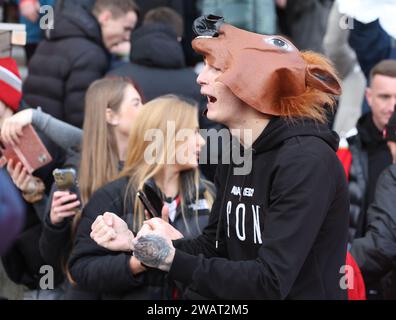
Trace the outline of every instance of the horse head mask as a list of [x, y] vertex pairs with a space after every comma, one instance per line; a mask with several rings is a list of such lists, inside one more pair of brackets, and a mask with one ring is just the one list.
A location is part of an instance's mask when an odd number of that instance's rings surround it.
[[334, 101], [334, 95], [340, 95], [341, 89], [336, 73], [328, 60], [319, 54], [311, 52], [301, 52], [288, 40], [280, 36], [262, 35], [242, 30], [225, 23], [222, 17], [210, 15], [201, 17], [195, 20], [193, 28], [197, 36], [192, 43], [194, 50], [205, 57], [206, 63], [223, 73], [216, 79], [225, 85], [240, 99], [250, 106], [262, 113], [289, 117], [300, 116], [306, 116], [323, 120], [323, 115], [320, 110], [327, 104], [332, 105]]

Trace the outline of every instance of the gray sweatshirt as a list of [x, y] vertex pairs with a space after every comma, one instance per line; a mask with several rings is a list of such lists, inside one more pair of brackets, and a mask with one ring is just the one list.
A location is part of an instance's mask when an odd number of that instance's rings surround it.
[[56, 118], [48, 114], [41, 111], [41, 109], [33, 109], [32, 120], [33, 126], [37, 128], [56, 144], [60, 147], [66, 151], [72, 147], [81, 146], [83, 132], [81, 129], [71, 125]]
[[[71, 157], [76, 154], [76, 151], [71, 149], [73, 147], [78, 147], [81, 145], [83, 132], [80, 128], [75, 127], [52, 116], [41, 111], [41, 109], [33, 109], [32, 118], [32, 125], [37, 129], [38, 129], [56, 144], [66, 152], [66, 157]], [[46, 215], [50, 209], [50, 204], [49, 202], [52, 197], [53, 190], [51, 190], [51, 197], [46, 196], [40, 201], [33, 204], [36, 212], [41, 221], [44, 221]]]

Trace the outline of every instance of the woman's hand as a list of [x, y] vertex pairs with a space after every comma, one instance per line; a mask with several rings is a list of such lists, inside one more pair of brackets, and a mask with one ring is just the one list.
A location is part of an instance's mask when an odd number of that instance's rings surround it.
[[66, 191], [56, 191], [53, 195], [50, 214], [50, 220], [53, 225], [59, 224], [63, 222], [65, 218], [74, 216], [78, 212], [77, 208], [80, 206], [80, 202], [77, 198], [77, 194], [71, 194]]
[[14, 145], [19, 143], [19, 138], [22, 134], [23, 127], [31, 123], [32, 121], [33, 109], [26, 109], [15, 114], [9, 118], [4, 121], [1, 128], [1, 137], [4, 142], [9, 144]]
[[92, 231], [90, 237], [99, 245], [109, 250], [114, 251], [122, 251], [127, 252], [132, 250], [132, 242], [134, 238], [132, 231], [130, 231], [125, 221], [115, 214], [113, 213], [107, 212], [102, 215], [98, 216], [94, 222], [91, 227]]
[[19, 161], [13, 168], [14, 162], [13, 164], [13, 160], [9, 160], [7, 164], [7, 170], [12, 179], [13, 182], [17, 188], [21, 191], [25, 193], [29, 193], [34, 191], [35, 186], [33, 182], [34, 178], [33, 176], [28, 173], [26, 168]]
[[35, 177], [28, 173], [25, 167], [19, 162], [13, 168], [13, 160], [9, 160], [7, 164], [7, 170], [17, 188], [22, 192], [22, 195], [25, 200], [30, 203], [35, 203], [43, 199], [45, 190], [45, 186], [41, 179]]

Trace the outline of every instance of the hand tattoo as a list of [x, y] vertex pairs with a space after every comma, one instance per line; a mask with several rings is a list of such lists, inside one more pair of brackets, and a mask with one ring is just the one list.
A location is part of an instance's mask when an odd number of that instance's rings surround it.
[[155, 235], [147, 235], [139, 238], [134, 246], [134, 256], [146, 266], [160, 269], [164, 271], [169, 271], [171, 264], [173, 260], [174, 249], [167, 243], [165, 239], [159, 236]]

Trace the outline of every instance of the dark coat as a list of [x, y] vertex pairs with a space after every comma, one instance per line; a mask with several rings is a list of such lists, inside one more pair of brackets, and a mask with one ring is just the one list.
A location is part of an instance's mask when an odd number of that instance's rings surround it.
[[[9, 278], [17, 284], [22, 284], [32, 289], [37, 289], [41, 278], [40, 269], [42, 266], [47, 264], [40, 253], [39, 246], [39, 241], [42, 231], [42, 223], [44, 219], [47, 205], [48, 196], [53, 182], [52, 171], [61, 165], [65, 160], [62, 150], [47, 138], [39, 131], [37, 132], [52, 156], [53, 161], [44, 167], [35, 171], [33, 175], [39, 177], [44, 183], [46, 187], [46, 195], [44, 199], [34, 204], [34, 205], [26, 203], [26, 218], [22, 229], [18, 237], [14, 243], [1, 258], [6, 272]], [[59, 280], [55, 279], [56, 283]]]
[[396, 48], [395, 41], [381, 26], [378, 19], [367, 24], [354, 20], [354, 26], [352, 30], [350, 30], [349, 43], [351, 47], [355, 50], [359, 63], [366, 78], [369, 81], [371, 69], [379, 62], [385, 59], [396, 59]]
[[396, 165], [394, 164], [385, 169], [379, 178], [376, 189], [374, 202], [370, 206], [367, 212], [368, 227], [364, 237], [356, 239], [352, 244], [351, 253], [360, 267], [362, 273], [367, 287], [373, 286], [380, 289], [382, 295], [386, 298], [396, 299], [396, 196]]
[[25, 213], [23, 203], [17, 191], [13, 185], [12, 182], [5, 172], [5, 169], [0, 169], [0, 189], [2, 190], [0, 194], [0, 255], [2, 255], [11, 244], [17, 237], [18, 233], [22, 227]]
[[199, 102], [201, 98], [200, 93], [200, 89], [196, 82], [197, 76], [192, 68], [187, 68], [185, 64], [185, 59], [181, 44], [177, 41], [177, 37], [172, 28], [162, 24], [150, 24], [141, 27], [134, 32], [132, 36], [132, 49], [130, 59], [131, 63], [113, 70], [108, 74], [113, 75], [127, 77], [136, 82], [143, 93], [145, 100], [149, 101], [160, 96], [167, 94], [175, 94], [187, 97]]
[[[132, 273], [129, 267], [129, 261], [131, 257], [131, 252], [116, 252], [110, 251], [98, 245], [90, 238], [91, 226], [97, 216], [107, 211], [120, 215], [127, 223], [133, 221], [133, 201], [128, 201], [126, 206], [124, 199], [128, 178], [124, 177], [106, 185], [96, 192], [85, 207], [82, 216], [78, 229], [74, 246], [69, 262], [69, 269], [74, 279], [82, 289], [101, 294], [103, 299], [144, 299], [148, 300], [168, 299], [172, 298], [172, 284], [167, 279], [164, 272], [152, 269], [135, 276]], [[174, 225], [186, 236], [194, 237], [198, 235], [208, 222], [209, 209], [198, 209], [198, 219], [195, 218], [194, 211], [190, 206], [191, 202], [187, 202], [185, 217], [190, 228], [189, 232], [184, 226], [183, 219], [179, 211], [176, 215]], [[204, 187], [200, 192], [200, 199], [202, 199]]]
[[41, 106], [44, 112], [48, 113], [75, 126], [82, 127], [84, 116], [84, 98], [87, 89], [92, 82], [103, 77], [109, 68], [109, 56], [103, 44], [100, 27], [94, 16], [81, 6], [67, 5], [66, 1], [64, 6], [55, 16], [55, 28], [46, 33], [46, 39], [41, 42], [29, 65], [29, 74], [23, 86], [24, 99], [28, 105], [34, 107]]
[[367, 227], [367, 217], [366, 212], [374, 197], [374, 192], [378, 177], [385, 168], [391, 164], [392, 160], [390, 152], [380, 132], [375, 126], [372, 119], [372, 112], [362, 116], [359, 120], [357, 126], [358, 134], [348, 138], [349, 149], [352, 155], [352, 161], [349, 173], [350, 218], [349, 233], [349, 239], [350, 243], [355, 238], [363, 237]]

